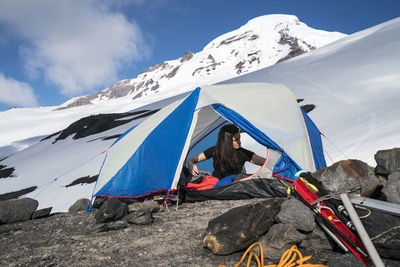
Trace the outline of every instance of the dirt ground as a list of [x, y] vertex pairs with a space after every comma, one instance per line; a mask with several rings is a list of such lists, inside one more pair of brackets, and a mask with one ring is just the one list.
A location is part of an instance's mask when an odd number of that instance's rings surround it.
[[[209, 221], [235, 207], [258, 201], [258, 200], [234, 200], [229, 201], [210, 201], [194, 203], [186, 203], [180, 206], [178, 210], [171, 206], [168, 211], [164, 210], [154, 214], [154, 223], [147, 225], [132, 225], [125, 229], [102, 232], [97, 232], [93, 213], [82, 212], [77, 214], [63, 213], [55, 214], [46, 218], [25, 222], [0, 225], [0, 266], [217, 266], [221, 264], [228, 266], [234, 266], [240, 259], [244, 252], [240, 252], [226, 256], [215, 256], [202, 246], [202, 240]], [[320, 255], [316, 253], [310, 263], [325, 263], [331, 255], [326, 253]]]

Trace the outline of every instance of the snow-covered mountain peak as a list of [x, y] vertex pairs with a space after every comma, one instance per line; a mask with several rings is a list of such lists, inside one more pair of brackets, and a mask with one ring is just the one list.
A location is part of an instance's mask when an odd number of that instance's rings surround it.
[[218, 82], [272, 65], [276, 63], [318, 48], [346, 36], [340, 33], [315, 30], [300, 22], [296, 16], [290, 15], [266, 15], [255, 18], [236, 30], [221, 35], [206, 45], [202, 51], [195, 53], [187, 52], [180, 58], [163, 62], [147, 69], [134, 78], [121, 81], [99, 92], [64, 103], [61, 109], [90, 104], [97, 104], [113, 98], [125, 97], [127, 102], [143, 99], [159, 94], [175, 95], [190, 90], [201, 84], [210, 84]]

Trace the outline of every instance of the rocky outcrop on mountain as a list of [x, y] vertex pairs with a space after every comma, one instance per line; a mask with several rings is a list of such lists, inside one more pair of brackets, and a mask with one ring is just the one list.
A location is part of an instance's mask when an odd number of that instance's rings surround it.
[[[67, 185], [66, 184], [66, 188], [73, 186], [85, 184], [91, 184], [96, 182], [98, 177], [98, 175], [91, 176], [87, 175], [89, 176], [82, 177], [77, 179], [71, 183]], [[117, 138], [116, 136], [115, 138]]]
[[180, 60], [181, 63], [188, 61], [193, 58], [193, 53], [189, 51], [188, 51], [184, 53], [184, 55]]
[[3, 178], [9, 177], [13, 177], [13, 173], [15, 170], [16, 169], [12, 167], [8, 168], [4, 165], [0, 165], [0, 179]]
[[20, 197], [21, 196], [25, 195], [34, 191], [37, 189], [37, 186], [33, 186], [28, 188], [27, 188], [16, 191], [11, 192], [3, 194], [0, 194], [0, 201], [12, 199], [16, 199]]
[[[68, 136], [72, 136], [73, 139], [77, 139], [85, 137], [99, 133], [114, 128], [132, 121], [144, 118], [156, 113], [158, 109], [154, 110], [143, 110], [135, 112], [131, 112], [114, 114], [101, 114], [88, 116], [81, 119], [73, 123], [61, 132], [57, 133], [58, 137], [54, 140], [53, 144], [58, 141], [66, 139]], [[52, 135], [41, 140], [45, 140], [54, 136]], [[118, 136], [112, 137], [117, 138]]]
[[[317, 48], [305, 42], [300, 40], [296, 37], [294, 37], [288, 34], [289, 29], [287, 28], [280, 31], [279, 32], [279, 33], [281, 37], [278, 43], [284, 45], [289, 45], [290, 49], [290, 52], [284, 57], [280, 59], [277, 63], [284, 61], [302, 54], [315, 49]], [[302, 47], [308, 47], [308, 50]], [[302, 44], [301, 46], [299, 43], [300, 41]]]

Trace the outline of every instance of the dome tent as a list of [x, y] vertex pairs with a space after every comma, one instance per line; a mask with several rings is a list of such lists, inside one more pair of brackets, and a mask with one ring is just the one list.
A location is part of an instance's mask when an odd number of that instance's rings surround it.
[[[286, 86], [278, 84], [254, 83], [239, 83], [233, 84], [201, 86], [196, 89], [189, 95], [165, 107], [140, 124], [129, 130], [123, 135], [109, 148], [98, 178], [93, 197], [100, 197], [141, 198], [159, 192], [165, 192], [177, 189], [181, 172], [189, 153], [194, 147], [204, 143], [208, 136], [228, 121], [235, 124], [261, 145], [280, 154], [271, 167], [272, 172], [270, 177], [251, 176], [235, 183], [253, 183], [249, 188], [258, 187], [260, 178], [270, 178], [274, 176], [295, 181], [294, 173], [302, 169], [313, 172], [318, 169], [326, 166], [323, 154], [321, 141], [318, 129], [298, 105], [295, 96]], [[223, 198], [220, 193], [217, 198]], [[244, 192], [246, 196], [253, 196]], [[214, 193], [208, 197], [213, 198]], [[254, 196], [259, 196], [257, 191]]]

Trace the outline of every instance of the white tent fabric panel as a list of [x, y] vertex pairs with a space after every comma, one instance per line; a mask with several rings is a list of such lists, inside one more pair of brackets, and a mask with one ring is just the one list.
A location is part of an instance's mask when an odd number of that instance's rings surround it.
[[202, 137], [203, 133], [211, 127], [214, 126], [214, 127], [221, 123], [225, 120], [216, 112], [214, 110], [211, 106], [208, 106], [203, 108], [198, 111], [198, 118], [196, 126], [192, 136], [191, 145], [195, 142], [196, 142]]
[[126, 163], [150, 133], [170, 114], [187, 98], [185, 98], [176, 101], [165, 107], [140, 124], [117, 142], [108, 150], [107, 156], [107, 160], [105, 161], [98, 179], [96, 187], [98, 189], [102, 188]]
[[284, 149], [286, 153], [296, 161], [303, 169], [315, 171], [315, 167], [307, 132], [301, 112], [296, 99], [292, 92], [286, 86], [277, 84], [255, 83], [242, 83], [240, 84], [232, 84], [203, 86], [201, 91], [197, 108], [219, 103], [236, 112], [248, 120], [257, 128], [267, 135]]

